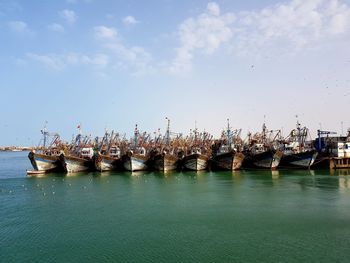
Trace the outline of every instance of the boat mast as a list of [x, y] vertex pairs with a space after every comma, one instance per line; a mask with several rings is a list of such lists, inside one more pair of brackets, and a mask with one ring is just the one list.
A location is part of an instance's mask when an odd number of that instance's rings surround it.
[[47, 121], [45, 121], [45, 124], [43, 130], [41, 130], [41, 131], [43, 135], [43, 147], [46, 148], [47, 139], [48, 135], [48, 132], [46, 126], [47, 128]]
[[136, 148], [138, 144], [138, 134], [139, 136], [138, 127], [136, 123], [134, 133], [134, 147]]
[[166, 146], [167, 144], [169, 147], [170, 141], [170, 119], [166, 117], [167, 123], [166, 138], [165, 137], [166, 142]]
[[229, 118], [227, 118], [227, 140], [229, 148], [231, 149], [231, 133], [229, 121]]

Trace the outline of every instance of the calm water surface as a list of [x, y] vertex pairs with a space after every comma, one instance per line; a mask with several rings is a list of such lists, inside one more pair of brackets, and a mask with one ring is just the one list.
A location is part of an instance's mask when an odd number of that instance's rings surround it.
[[31, 168], [25, 152], [0, 153], [0, 262], [7, 262], [196, 262], [350, 262], [350, 172], [345, 170], [331, 175], [329, 171], [276, 171], [204, 172], [168, 173], [143, 172], [137, 173], [88, 173], [65, 176], [58, 174], [28, 178], [24, 170]]

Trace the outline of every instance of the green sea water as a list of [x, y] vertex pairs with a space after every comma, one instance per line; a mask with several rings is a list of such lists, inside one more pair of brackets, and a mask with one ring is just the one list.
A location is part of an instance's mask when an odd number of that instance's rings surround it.
[[346, 170], [331, 174], [328, 170], [280, 171], [200, 172], [165, 173], [149, 172], [129, 173], [125, 172], [72, 174], [68, 176], [54, 174], [41, 177], [26, 177], [25, 170], [31, 168], [25, 153], [0, 153], [0, 262], [350, 262], [350, 172]]

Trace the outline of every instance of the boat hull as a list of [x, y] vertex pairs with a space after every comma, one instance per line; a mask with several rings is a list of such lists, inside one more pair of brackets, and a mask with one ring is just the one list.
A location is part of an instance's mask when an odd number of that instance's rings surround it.
[[91, 159], [85, 159], [73, 156], [65, 155], [61, 154], [59, 158], [62, 166], [63, 166], [65, 172], [70, 173], [88, 171], [92, 171], [94, 166], [93, 160]]
[[241, 168], [243, 161], [245, 157], [244, 154], [240, 153], [233, 152], [229, 152], [227, 153], [219, 154], [212, 159], [212, 164], [214, 169], [225, 170], [238, 170]]
[[31, 152], [28, 155], [28, 157], [35, 171], [43, 171], [48, 172], [57, 170], [58, 171], [60, 167], [59, 162], [59, 157], [57, 156], [53, 156], [42, 154]]
[[148, 159], [146, 156], [140, 155], [134, 154], [136, 155], [127, 155], [123, 156], [123, 166], [125, 170], [130, 171], [141, 171], [149, 169], [147, 163]]
[[280, 167], [293, 168], [310, 168], [310, 166], [312, 166], [316, 159], [318, 153], [314, 150], [310, 150], [312, 151], [308, 151], [294, 154], [284, 155], [281, 160]]
[[172, 155], [166, 154], [160, 154], [155, 156], [153, 166], [154, 169], [160, 171], [167, 171], [176, 170], [178, 167], [178, 158]]
[[244, 160], [243, 165], [244, 168], [268, 169], [277, 169], [280, 163], [283, 153], [280, 151], [266, 151], [261, 153], [255, 154], [247, 154]]
[[208, 157], [204, 155], [198, 154], [192, 154], [184, 157], [183, 161], [183, 165], [184, 169], [195, 171], [198, 171], [207, 169], [208, 163]]
[[96, 170], [101, 172], [106, 171], [112, 171], [119, 170], [120, 166], [120, 160], [119, 158], [115, 158], [100, 154], [96, 154], [94, 158], [94, 162], [95, 168]]

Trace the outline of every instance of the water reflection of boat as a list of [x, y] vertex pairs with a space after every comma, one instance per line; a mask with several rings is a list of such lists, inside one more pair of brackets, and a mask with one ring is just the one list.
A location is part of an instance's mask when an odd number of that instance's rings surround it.
[[350, 176], [350, 169], [330, 169], [330, 175], [335, 176]]
[[279, 179], [279, 176], [280, 174], [278, 170], [271, 170], [272, 179], [277, 180], [275, 179]]

